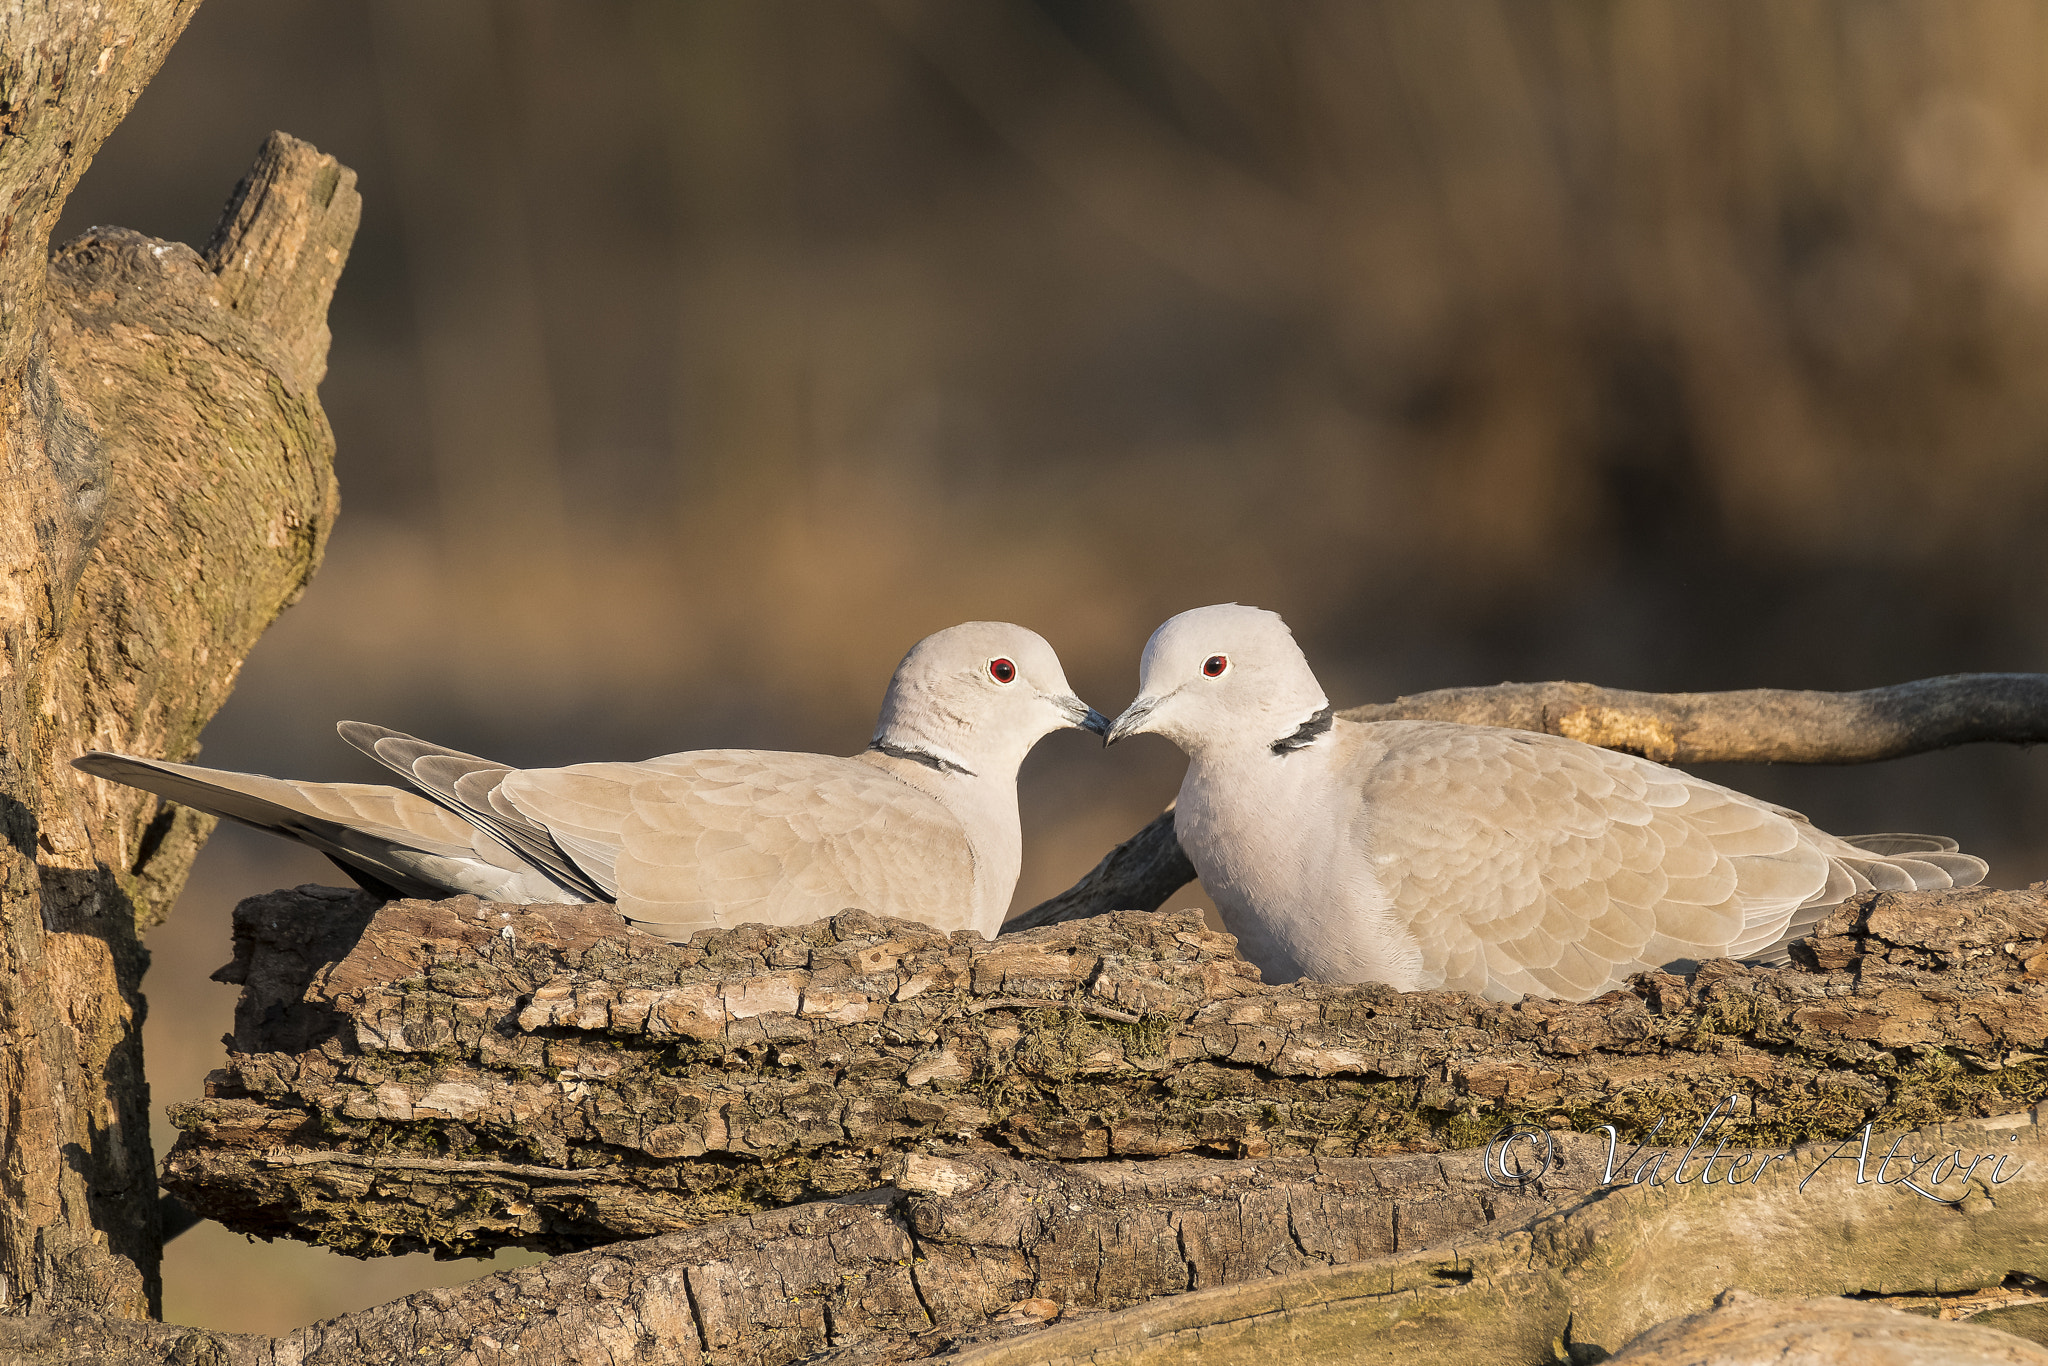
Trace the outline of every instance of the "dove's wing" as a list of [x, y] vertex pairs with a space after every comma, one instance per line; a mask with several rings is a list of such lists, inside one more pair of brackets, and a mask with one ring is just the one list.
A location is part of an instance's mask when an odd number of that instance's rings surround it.
[[1815, 830], [1803, 817], [1649, 761], [1568, 740], [1520, 731], [1428, 723], [1385, 723], [1370, 728], [1385, 747], [1364, 746], [1352, 777], [1363, 800], [1356, 829], [1396, 915], [1419, 940], [1428, 984], [1501, 996], [1524, 993], [1583, 1000], [1619, 984], [1634, 972], [1672, 962], [1768, 952], [1800, 934], [1845, 896], [1867, 887], [1938, 887], [1977, 880], [1984, 865], [1947, 849], [1861, 848]]
[[545, 828], [586, 874], [613, 893], [623, 915], [651, 932], [679, 939], [704, 928], [751, 923], [804, 924], [852, 906], [952, 930], [973, 924], [975, 857], [962, 825], [936, 799], [858, 759], [763, 751], [697, 751], [631, 764], [596, 764], [514, 772], [499, 789], [518, 810]]
[[517, 850], [530, 863], [544, 871], [562, 887], [592, 899], [604, 899], [610, 890], [582, 873], [550, 836], [548, 830], [519, 813], [499, 791], [504, 776], [514, 770], [504, 765], [369, 723], [342, 721], [336, 729], [345, 741], [412, 782], [428, 797]]
[[84, 772], [146, 790], [191, 807], [298, 840], [326, 854], [364, 885], [383, 894], [437, 898], [461, 891], [502, 900], [559, 901], [564, 892], [499, 839], [424, 797], [383, 785], [300, 782], [93, 751], [73, 762]]

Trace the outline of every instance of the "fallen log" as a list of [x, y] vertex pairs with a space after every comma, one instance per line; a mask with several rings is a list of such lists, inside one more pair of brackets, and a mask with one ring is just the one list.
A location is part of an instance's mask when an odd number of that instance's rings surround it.
[[2032, 1347], [1991, 1323], [1961, 1323], [1853, 1300], [1835, 1299], [1770, 1300], [1732, 1287], [1707, 1311], [1663, 1325], [1633, 1342], [1625, 1353], [1612, 1359], [1617, 1366], [1735, 1366], [1754, 1361], [1804, 1360], [1814, 1366], [1917, 1366], [1936, 1359], [1950, 1366], [2048, 1366], [2048, 1351]]
[[1666, 1140], [1716, 1117], [1731, 1145], [1765, 1147], [1843, 1136], [1874, 1120], [1896, 1126], [2015, 1111], [2048, 1096], [2048, 894], [2039, 889], [1867, 895], [1843, 906], [1777, 971], [1716, 960], [1688, 980], [1653, 972], [1593, 1003], [1489, 1002], [1462, 994], [1306, 983], [1270, 987], [1194, 914], [1117, 913], [985, 941], [851, 911], [811, 927], [720, 930], [674, 946], [626, 930], [609, 907], [392, 901], [327, 888], [274, 893], [237, 908], [235, 961], [221, 975], [244, 986], [227, 1066], [209, 1078], [207, 1097], [171, 1111], [182, 1135], [166, 1164], [165, 1184], [196, 1210], [248, 1234], [303, 1238], [360, 1255], [423, 1249], [460, 1256], [511, 1243], [561, 1252], [901, 1182], [907, 1160], [993, 1156], [1081, 1163], [1179, 1157], [1343, 1159], [1479, 1148], [1510, 1124]]
[[[1245, 1281], [1047, 1329], [1021, 1341], [977, 1345], [945, 1359], [957, 1366], [1154, 1366], [1270, 1360], [1303, 1366], [1432, 1366], [1438, 1362], [1537, 1363], [1604, 1361], [1660, 1323], [1706, 1310], [1731, 1286], [1776, 1299], [2008, 1288], [2007, 1304], [2038, 1299], [2037, 1273], [2048, 1257], [2048, 1143], [2037, 1123], [2002, 1130], [1956, 1125], [1896, 1136], [1901, 1147], [1924, 1153], [1999, 1149], [2012, 1160], [1997, 1185], [1986, 1178], [1958, 1205], [1903, 1193], [1895, 1171], [1882, 1189], [1870, 1176], [1879, 1165], [1830, 1162], [1828, 1146], [1797, 1151], [1786, 1163], [1734, 1184], [1631, 1185], [1561, 1207], [1517, 1229], [1459, 1247]], [[1876, 1356], [1866, 1332], [1866, 1354], [1842, 1360], [2035, 1361], [2039, 1353], [1974, 1359], [1935, 1339], [1924, 1356]], [[1820, 1360], [1817, 1356], [1767, 1352], [1715, 1360]], [[1927, 1294], [1924, 1311], [1955, 1312]], [[1670, 1359], [1703, 1363], [1708, 1355], [1696, 1350]]]
[[[1763, 689], [1710, 693], [1645, 693], [1572, 681], [1443, 689], [1347, 709], [1339, 715], [1353, 721], [1435, 720], [1536, 731], [1640, 755], [1662, 763], [1773, 763], [1840, 764], [1875, 762], [1970, 743], [2034, 744], [2048, 739], [2048, 674], [1955, 674], [1849, 693]], [[1197, 875], [1175, 839], [1170, 808], [1116, 848], [1074, 886], [1007, 921], [1005, 930], [1027, 929], [1117, 910], [1155, 910]]]
[[[655, 1366], [847, 1366], [942, 1359], [992, 1366], [1041, 1362], [1238, 1361], [1257, 1350], [1291, 1362], [1596, 1361], [1657, 1321], [1703, 1309], [1729, 1284], [1775, 1296], [1884, 1295], [1888, 1304], [2026, 1331], [2048, 1242], [2048, 1144], [2029, 1116], [1874, 1137], [1871, 1159], [1813, 1146], [1732, 1182], [1669, 1166], [1603, 1190], [1605, 1139], [1559, 1134], [1554, 1168], [1520, 1191], [1486, 1178], [1482, 1152], [1386, 1159], [1177, 1160], [1059, 1165], [994, 1156], [906, 1156], [897, 1184], [873, 1192], [714, 1221], [696, 1229], [585, 1251], [361, 1311], [272, 1339], [93, 1317], [0, 1317], [0, 1358], [26, 1366], [139, 1366], [202, 1360], [229, 1366], [400, 1360], [434, 1366], [483, 1361], [640, 1362]], [[1967, 1152], [1976, 1169], [1949, 1168], [1931, 1201], [1905, 1191], [1897, 1162], [1879, 1187], [1880, 1151], [1925, 1158]], [[1384, 1216], [1387, 1190], [1452, 1214], [1432, 1229]]]

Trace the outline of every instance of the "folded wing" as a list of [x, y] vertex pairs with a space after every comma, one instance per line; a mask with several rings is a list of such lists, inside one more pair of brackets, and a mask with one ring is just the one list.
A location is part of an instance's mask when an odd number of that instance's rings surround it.
[[1400, 851], [1375, 867], [1396, 914], [1418, 939], [1431, 984], [1509, 998], [1527, 993], [1582, 1001], [1647, 968], [1719, 957], [1776, 957], [1844, 898], [1862, 890], [1968, 885], [1982, 879], [1986, 866], [1937, 836], [1875, 836], [1853, 841], [1817, 832], [1802, 816], [1640, 758], [1535, 733], [1418, 722], [1375, 726], [1386, 749], [1361, 755], [1359, 841], [1372, 851]]
[[972, 847], [957, 820], [934, 799], [878, 769], [854, 759], [764, 751], [697, 751], [631, 764], [595, 764], [515, 772], [504, 778], [498, 790], [523, 816], [544, 828], [585, 874], [609, 891], [627, 918], [652, 933], [680, 940], [702, 928], [746, 923], [803, 924], [851, 907], [917, 920], [947, 931], [972, 924], [975, 885]]
[[368, 723], [343, 721], [336, 728], [344, 740], [408, 780], [427, 797], [463, 819], [491, 833], [564, 888], [592, 900], [609, 899], [609, 889], [580, 870], [544, 827], [530, 820], [505, 799], [500, 790], [504, 777], [514, 771], [508, 766]]

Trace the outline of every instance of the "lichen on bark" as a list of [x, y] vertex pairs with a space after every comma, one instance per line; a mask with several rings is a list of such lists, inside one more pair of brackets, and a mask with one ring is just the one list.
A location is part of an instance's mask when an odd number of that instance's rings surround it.
[[1711, 962], [1690, 980], [1654, 972], [1594, 1003], [1490, 1002], [1455, 993], [1307, 983], [1270, 987], [1193, 913], [1118, 913], [986, 941], [850, 911], [816, 926], [715, 931], [674, 946], [625, 930], [610, 908], [374, 901], [363, 894], [305, 889], [245, 901], [237, 913], [237, 959], [225, 974], [245, 986], [231, 1053], [203, 1100], [180, 1105], [166, 1181], [196, 1208], [248, 1233], [301, 1237], [360, 1254], [427, 1248], [454, 1256], [508, 1243], [566, 1250], [885, 1185], [907, 1154], [995, 1154], [1078, 1163], [1167, 1158], [1348, 1158], [1478, 1148], [1506, 1126], [1586, 1131], [1611, 1123], [1624, 1140], [1689, 1131], [1713, 1114], [1733, 1145], [1771, 1146], [1838, 1137], [1872, 1121], [1900, 1125], [2019, 1110], [2048, 1094], [2041, 1042], [2048, 1036], [2048, 898], [2032, 890], [1869, 895], [1842, 907], [1799, 952], [1805, 966], [1772, 971]]
[[[248, 649], [314, 573], [337, 509], [332, 438], [315, 394], [326, 347], [324, 314], [357, 221], [353, 175], [309, 146], [275, 134], [225, 216], [211, 256], [114, 227], [94, 229], [47, 258], [34, 238], [35, 285], [9, 297], [0, 348], [20, 369], [0, 375], [6, 405], [5, 476], [0, 483], [0, 802], [8, 834], [0, 865], [0, 1309], [84, 1307], [134, 1316], [155, 1312], [159, 1204], [140, 1051], [142, 933], [167, 915], [213, 819], [77, 773], [68, 760], [95, 746], [185, 758], [227, 694]], [[43, 19], [77, 19], [80, 40], [127, 37], [158, 58], [177, 30], [149, 30], [143, 10], [182, 17], [190, 6], [51, 7]], [[123, 47], [105, 60], [139, 86], [148, 74]], [[0, 249], [0, 276], [18, 277], [25, 240]], [[0, 189], [35, 149], [10, 143]], [[78, 168], [44, 167], [66, 187]]]

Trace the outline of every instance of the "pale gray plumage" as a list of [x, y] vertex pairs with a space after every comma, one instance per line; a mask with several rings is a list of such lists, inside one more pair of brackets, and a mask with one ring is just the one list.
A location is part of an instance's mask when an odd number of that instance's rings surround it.
[[1008, 906], [1022, 860], [1015, 780], [1023, 756], [1045, 735], [1066, 727], [1105, 731], [1107, 721], [1074, 697], [1051, 646], [1020, 626], [976, 622], [938, 632], [911, 649], [891, 680], [871, 748], [855, 757], [740, 750], [684, 752], [639, 762], [518, 770], [364, 723], [341, 722], [341, 736], [406, 779], [417, 792], [373, 785], [296, 782], [100, 752], [74, 761], [86, 771], [306, 843], [328, 855], [366, 887], [390, 895], [437, 897], [461, 893], [518, 902], [609, 900], [643, 930], [677, 939], [716, 925], [808, 923], [851, 906], [993, 937]]
[[1107, 742], [1150, 731], [1170, 737], [1191, 759], [1175, 808], [1175, 832], [1245, 954], [1271, 980], [1384, 981], [1404, 990], [1450, 988], [1509, 1000], [1527, 994], [1584, 1001], [1619, 986], [1634, 972], [1725, 956], [1783, 961], [1785, 948], [1856, 891], [1974, 885], [1988, 869], [1945, 838], [1910, 834], [1839, 838], [1816, 829], [1801, 815], [1641, 758], [1545, 734], [1436, 722], [1330, 723], [1329, 704], [1286, 626], [1274, 613], [1231, 604], [1187, 611], [1162, 625], [1144, 650], [1139, 696], [1109, 730]]

